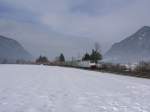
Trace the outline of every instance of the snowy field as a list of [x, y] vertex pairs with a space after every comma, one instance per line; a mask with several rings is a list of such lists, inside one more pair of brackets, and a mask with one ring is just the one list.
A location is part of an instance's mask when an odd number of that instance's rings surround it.
[[52, 67], [48, 66], [36, 65], [0, 65], [0, 112], [150, 112], [150, 80], [116, 75], [82, 70], [70, 68]]

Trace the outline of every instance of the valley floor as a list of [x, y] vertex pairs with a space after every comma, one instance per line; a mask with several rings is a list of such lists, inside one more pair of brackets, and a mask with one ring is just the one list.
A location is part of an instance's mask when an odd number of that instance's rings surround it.
[[150, 80], [124, 76], [120, 76], [112, 74], [106, 73], [102, 73], [91, 71], [82, 70], [71, 68], [56, 67], [37, 65], [0, 65], [0, 112], [150, 112]]

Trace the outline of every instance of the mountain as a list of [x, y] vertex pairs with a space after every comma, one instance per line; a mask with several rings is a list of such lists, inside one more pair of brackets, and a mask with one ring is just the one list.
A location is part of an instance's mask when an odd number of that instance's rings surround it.
[[144, 26], [135, 33], [127, 38], [118, 43], [116, 43], [113, 45], [112, 46], [104, 56], [104, 60], [107, 61], [111, 62], [124, 63], [136, 62], [145, 61], [149, 61], [150, 59], [150, 27], [146, 26]]
[[17, 60], [30, 60], [32, 57], [30, 53], [24, 49], [22, 45], [18, 42], [15, 40], [2, 36], [0, 36], [0, 61], [2, 64], [2, 61], [7, 60], [9, 62], [15, 62]]

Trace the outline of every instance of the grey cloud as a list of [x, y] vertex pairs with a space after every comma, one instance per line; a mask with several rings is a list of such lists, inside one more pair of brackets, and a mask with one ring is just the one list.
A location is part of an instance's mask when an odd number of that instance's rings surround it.
[[68, 59], [71, 59], [72, 56], [77, 56], [83, 52], [90, 51], [93, 46], [93, 42], [94, 43], [91, 39], [89, 39], [82, 37], [66, 35], [59, 33], [57, 33], [51, 30], [45, 29], [45, 27], [44, 26], [41, 30], [42, 25], [40, 28], [39, 25], [34, 25], [25, 23], [21, 23], [13, 21], [0, 20], [0, 34], [15, 39], [21, 43], [32, 55], [36, 57], [40, 55], [45, 55], [49, 57], [51, 59], [55, 59], [55, 57], [59, 55], [62, 52], [66, 55]]
[[[4, 1], [14, 6], [33, 13], [35, 18], [37, 17], [38, 23], [34, 24], [26, 22], [24, 23], [17, 22], [12, 25], [5, 26], [3, 22], [0, 23], [0, 27], [3, 23], [3, 27], [1, 27], [1, 34], [9, 35], [11, 31], [12, 32], [10, 36], [16, 37], [19, 40], [24, 43], [25, 46], [37, 55], [41, 52], [45, 53], [49, 56], [48, 51], [57, 52], [56, 54], [62, 50], [67, 53], [71, 56], [74, 49], [79, 49], [83, 47], [85, 48], [87, 47], [91, 49], [93, 41], [98, 41], [102, 46], [104, 53], [114, 42], [118, 42], [131, 34], [141, 27], [145, 25], [150, 25], [150, 17], [149, 13], [150, 7], [150, 0], [125, 0], [127, 1], [121, 0], [75, 0], [42, 0], [44, 1], [38, 0], [15, 0], [13, 1], [7, 0]], [[83, 42], [78, 44], [79, 47], [76, 47], [76, 45], [70, 43], [74, 41], [77, 43], [81, 41]], [[10, 30], [4, 31], [4, 26]], [[83, 40], [87, 40], [92, 41], [89, 46], [89, 42]], [[39, 53], [37, 53], [37, 49], [39, 45]], [[10, 27], [18, 27], [13, 29]], [[37, 43], [34, 43], [35, 39]], [[77, 55], [77, 52], [73, 53]], [[17, 34], [13, 36], [12, 34]]]

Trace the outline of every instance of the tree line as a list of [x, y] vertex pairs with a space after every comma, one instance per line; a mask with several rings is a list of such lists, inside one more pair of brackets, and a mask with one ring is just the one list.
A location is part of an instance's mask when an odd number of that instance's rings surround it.
[[82, 58], [82, 61], [89, 61], [97, 63], [99, 61], [97, 60], [102, 60], [102, 56], [101, 53], [96, 50], [93, 49], [91, 54], [87, 53], [86, 52]]
[[[94, 48], [95, 46], [94, 50], [93, 48], [91, 53], [86, 52], [85, 55], [84, 53], [81, 59], [81, 61], [90, 61], [96, 63], [100, 60], [102, 60], [102, 55], [100, 49], [100, 45], [97, 43], [95, 43]], [[45, 56], [40, 56], [36, 59], [36, 63], [38, 64], [42, 63], [40, 64], [44, 63], [47, 64], [45, 63], [49, 63], [49, 61], [47, 57]], [[63, 53], [59, 53], [61, 54], [57, 57], [56, 56], [55, 63], [65, 63], [66, 61], [65, 57]]]
[[[39, 64], [48, 64], [50, 62], [46, 56], [38, 56], [40, 57], [36, 59], [36, 63]], [[56, 61], [59, 62], [64, 63], [65, 61], [65, 57], [63, 53], [62, 53], [58, 56], [60, 57], [57, 57]]]

